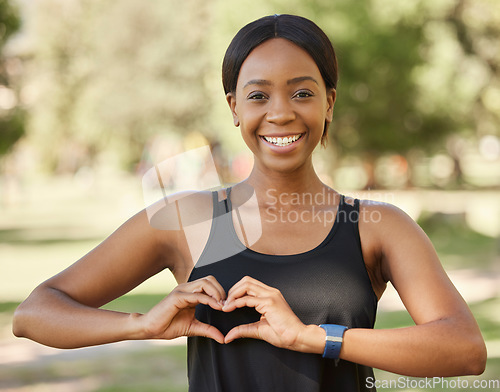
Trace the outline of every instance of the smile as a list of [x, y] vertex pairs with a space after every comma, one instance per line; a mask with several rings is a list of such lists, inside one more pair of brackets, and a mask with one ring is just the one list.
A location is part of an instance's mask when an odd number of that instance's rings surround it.
[[260, 136], [267, 142], [277, 146], [282, 147], [290, 145], [301, 138], [304, 134], [296, 134], [298, 135], [294, 135], [286, 137], [274, 137]]

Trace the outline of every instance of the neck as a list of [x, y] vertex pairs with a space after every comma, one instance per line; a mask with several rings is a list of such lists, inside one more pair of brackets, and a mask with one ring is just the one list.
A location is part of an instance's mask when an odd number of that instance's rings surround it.
[[269, 170], [263, 171], [258, 165], [254, 165], [253, 170], [245, 182], [254, 189], [260, 200], [266, 200], [266, 196], [271, 189], [274, 194], [281, 194], [285, 193], [292, 194], [315, 193], [325, 191], [326, 185], [322, 183], [315, 171], [311, 161], [303, 166], [292, 171], [286, 172], [271, 171]]

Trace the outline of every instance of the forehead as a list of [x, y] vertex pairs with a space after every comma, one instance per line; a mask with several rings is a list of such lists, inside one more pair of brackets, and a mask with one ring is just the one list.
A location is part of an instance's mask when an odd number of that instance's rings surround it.
[[243, 87], [247, 81], [255, 79], [267, 80], [273, 83], [277, 83], [299, 77], [310, 76], [319, 82], [323, 84], [323, 79], [319, 70], [315, 62], [308, 52], [297, 45], [283, 38], [275, 38], [266, 41], [252, 50], [243, 63], [238, 76], [237, 88]]

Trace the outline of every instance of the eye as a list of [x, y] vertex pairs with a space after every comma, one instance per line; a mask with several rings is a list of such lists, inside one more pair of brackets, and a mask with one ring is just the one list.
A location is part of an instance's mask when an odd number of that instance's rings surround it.
[[252, 100], [261, 100], [266, 99], [266, 96], [261, 92], [253, 92], [247, 96], [247, 99]]
[[298, 90], [293, 97], [296, 98], [308, 98], [314, 96], [314, 94], [309, 90]]

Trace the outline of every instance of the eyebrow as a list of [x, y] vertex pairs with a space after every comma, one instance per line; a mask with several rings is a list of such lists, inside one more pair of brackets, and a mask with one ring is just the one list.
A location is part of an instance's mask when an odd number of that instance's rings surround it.
[[262, 79], [255, 79], [248, 81], [244, 86], [243, 88], [245, 88], [250, 85], [272, 85], [272, 83], [270, 81]]
[[287, 85], [295, 84], [300, 82], [308, 80], [312, 81], [318, 85], [319, 85], [318, 81], [312, 77], [310, 76], [301, 76], [303, 77], [298, 77], [291, 79], [287, 81]]
[[[318, 85], [319, 85], [318, 81], [312, 77], [310, 76], [303, 76], [299, 77], [293, 78], [287, 81], [287, 85], [290, 85], [299, 83], [303, 81], [309, 80], [312, 81]], [[268, 86], [273, 84], [271, 81], [263, 79], [254, 79], [249, 81], [245, 84], [243, 88], [245, 88], [250, 85], [264, 85]]]

